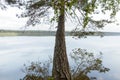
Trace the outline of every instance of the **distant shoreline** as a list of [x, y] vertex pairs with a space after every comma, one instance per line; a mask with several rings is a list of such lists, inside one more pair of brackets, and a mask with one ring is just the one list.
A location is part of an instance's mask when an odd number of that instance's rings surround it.
[[[0, 30], [0, 37], [3, 36], [55, 36], [56, 32], [57, 31], [49, 31], [35, 30], [23, 30], [25, 31], [21, 30]], [[90, 32], [94, 34], [90, 36], [100, 36], [98, 35], [105, 36], [120, 36], [120, 32]], [[71, 32], [70, 31], [66, 31], [65, 34], [67, 36], [73, 36]]]

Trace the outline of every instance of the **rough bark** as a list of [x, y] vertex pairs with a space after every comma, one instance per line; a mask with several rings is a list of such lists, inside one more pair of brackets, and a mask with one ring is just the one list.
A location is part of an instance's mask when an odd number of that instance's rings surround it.
[[69, 64], [66, 51], [65, 35], [65, 23], [64, 25], [65, 21], [65, 20], [64, 16], [65, 18], [64, 14], [62, 14], [59, 16], [58, 27], [56, 34], [55, 47], [54, 52], [53, 67], [53, 74], [54, 80], [71, 80], [71, 76], [69, 66]]

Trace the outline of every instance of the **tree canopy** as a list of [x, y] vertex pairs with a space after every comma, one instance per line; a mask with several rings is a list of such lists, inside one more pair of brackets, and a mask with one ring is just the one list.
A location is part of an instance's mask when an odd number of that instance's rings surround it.
[[25, 12], [18, 17], [29, 17], [29, 20], [27, 22], [27, 26], [32, 25], [34, 26], [35, 25], [40, 23], [41, 18], [42, 18], [49, 15], [49, 13], [48, 15], [50, 9], [52, 9], [54, 13], [54, 15], [51, 20], [52, 21], [58, 21], [58, 18], [60, 14], [61, 10], [61, 6], [64, 5], [65, 14], [66, 20], [68, 16], [69, 19], [75, 19], [75, 21], [78, 21], [78, 26], [83, 26], [81, 27], [86, 28], [87, 26], [91, 27], [90, 26], [97, 28], [101, 28], [105, 26], [104, 25], [107, 23], [115, 22], [114, 21], [105, 19], [99, 20], [97, 20], [93, 19], [91, 15], [95, 14], [104, 13], [102, 14], [107, 14], [109, 10], [111, 20], [113, 17], [114, 19], [114, 17], [119, 10], [120, 8], [119, 3], [120, 5], [120, 1], [118, 0], [63, 0], [65, 1], [61, 0], [7, 0], [5, 1], [9, 3], [8, 4], [19, 6], [21, 8], [25, 8]]

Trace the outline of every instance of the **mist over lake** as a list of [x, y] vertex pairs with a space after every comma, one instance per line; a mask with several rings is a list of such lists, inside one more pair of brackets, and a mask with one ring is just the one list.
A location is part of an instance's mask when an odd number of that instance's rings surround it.
[[[17, 37], [0, 37], [0, 80], [18, 80], [21, 78], [23, 78], [24, 74], [21, 70], [22, 69], [24, 64], [27, 64], [31, 62], [32, 61], [44, 61], [48, 59], [50, 57], [48, 56], [53, 56], [54, 46], [55, 37], [36, 37], [31, 36], [31, 37], [24, 36], [22, 36]], [[69, 57], [70, 52], [72, 52], [72, 49], [77, 48], [86, 49], [91, 52], [97, 53], [102, 52], [103, 54], [103, 65], [106, 67], [110, 68], [110, 71], [104, 74], [105, 73], [98, 73], [94, 72], [89, 75], [94, 75], [98, 77], [99, 80], [120, 80], [120, 72], [119, 67], [120, 69], [120, 62], [119, 64], [120, 58], [120, 46], [119, 42], [120, 40], [120, 36], [106, 36], [102, 38], [93, 36], [95, 37], [90, 37], [86, 38], [78, 39], [77, 40], [71, 37], [66, 37], [67, 51]], [[70, 64], [72, 64], [71, 61]]]

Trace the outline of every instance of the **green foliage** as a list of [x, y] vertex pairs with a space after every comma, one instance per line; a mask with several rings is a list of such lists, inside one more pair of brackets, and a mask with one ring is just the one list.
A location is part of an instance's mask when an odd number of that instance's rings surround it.
[[72, 71], [72, 75], [74, 79], [75, 78], [79, 76], [79, 77], [85, 75], [86, 75], [92, 71], [97, 71], [101, 73], [104, 73], [109, 71], [110, 69], [103, 66], [101, 57], [103, 56], [101, 56], [102, 54], [101, 52], [100, 55], [99, 54], [97, 58], [93, 53], [90, 53], [83, 49], [77, 48], [79, 49], [74, 49], [70, 56], [71, 56], [71, 57], [75, 63], [74, 64]]
[[50, 77], [51, 71], [51, 64], [52, 62], [51, 57], [48, 61], [42, 62], [37, 61], [39, 62], [31, 62], [30, 66], [28, 66], [24, 65], [24, 68], [26, 69], [21, 70], [25, 73], [25, 77], [22, 79], [20, 80], [44, 80], [48, 79], [49, 80], [54, 80], [52, 79], [54, 78]]
[[75, 38], [87, 38], [88, 34], [90, 36], [94, 36], [96, 32], [86, 32], [83, 30], [84, 31], [80, 30], [82, 31], [74, 31], [71, 33], [74, 37]]
[[120, 5], [120, 0], [99, 0], [100, 3], [104, 3], [102, 4], [101, 5], [102, 11], [104, 14], [106, 10], [111, 10], [111, 18], [115, 16], [116, 14], [116, 12], [118, 12], [120, 8], [119, 3]]
[[[17, 7], [21, 7], [26, 9], [26, 10], [22, 15], [21, 13], [21, 17], [29, 17], [29, 19], [26, 26], [40, 24], [41, 22], [41, 18], [48, 16], [49, 16], [49, 11], [51, 8], [54, 12], [54, 15], [52, 19], [50, 20], [51, 22], [54, 21], [58, 22], [58, 18], [61, 13], [67, 15], [65, 16], [69, 18], [72, 17], [72, 19], [76, 19], [75, 21], [78, 21], [79, 26], [83, 26], [81, 27], [85, 28], [89, 26], [92, 25], [92, 27], [95, 26], [96, 28], [100, 28], [104, 27], [105, 24], [103, 23], [108, 23], [103, 21], [108, 21], [105, 19], [99, 20], [97, 21], [91, 18], [91, 15], [96, 14], [96, 11], [99, 10], [99, 12], [97, 12], [97, 14], [100, 12], [105, 13], [103, 14], [107, 13], [107, 11], [111, 12], [110, 14], [111, 18], [115, 18], [114, 17], [119, 10], [120, 8], [119, 3], [120, 5], [120, 0], [10, 0], [10, 3], [9, 0], [7, 0], [8, 2], [9, 3], [18, 4]], [[97, 23], [101, 23], [102, 24], [97, 24]], [[109, 20], [109, 21], [113, 22], [110, 20]], [[102, 20], [103, 22], [101, 22]], [[82, 16], [79, 16], [80, 15]], [[73, 17], [74, 15], [74, 18]]]
[[[72, 80], [90, 80], [90, 78], [86, 75], [89, 73], [93, 71], [99, 71], [97, 72], [103, 73], [108, 72], [110, 69], [103, 66], [101, 56], [102, 58], [102, 53], [100, 53], [100, 54], [96, 56], [92, 53], [86, 51], [86, 50], [78, 48], [79, 49], [74, 49], [70, 56], [74, 63], [72, 63], [71, 68]], [[51, 58], [50, 60], [43, 62], [33, 62], [29, 65], [31, 66], [26, 66], [25, 64], [25, 69], [22, 71], [25, 73], [25, 77], [22, 79], [20, 80], [54, 80], [52, 76], [50, 74], [52, 73], [50, 69], [52, 61]]]

